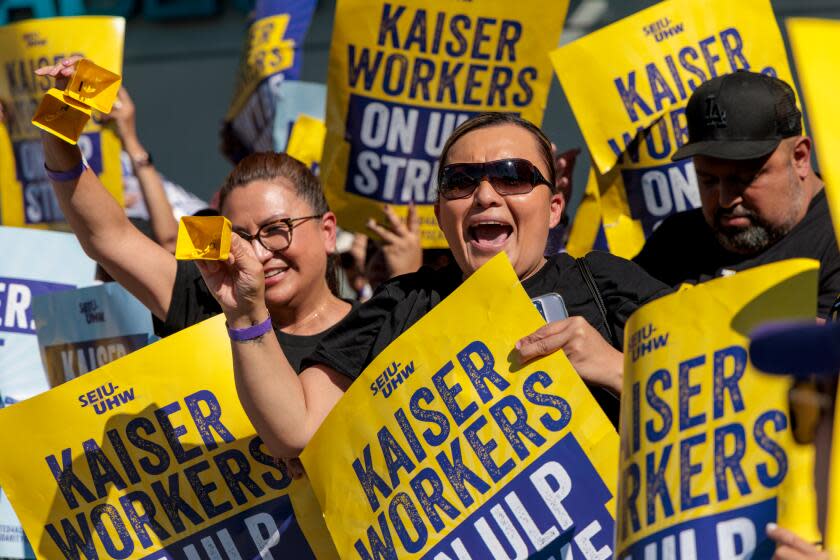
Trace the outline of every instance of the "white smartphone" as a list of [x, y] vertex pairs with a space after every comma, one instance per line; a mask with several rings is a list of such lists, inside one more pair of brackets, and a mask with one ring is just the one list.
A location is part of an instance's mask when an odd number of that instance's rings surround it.
[[548, 293], [532, 299], [532, 302], [543, 317], [548, 322], [552, 322], [562, 320], [568, 318], [568, 313], [562, 296], [556, 293]]

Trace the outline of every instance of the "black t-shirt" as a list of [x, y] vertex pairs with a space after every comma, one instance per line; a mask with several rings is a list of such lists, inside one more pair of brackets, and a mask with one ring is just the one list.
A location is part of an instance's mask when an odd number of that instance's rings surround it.
[[[162, 337], [179, 331], [221, 313], [221, 308], [209, 290], [194, 263], [187, 261], [178, 261], [175, 281], [169, 310], [165, 322], [154, 318], [155, 333]], [[275, 328], [274, 331], [287, 359], [296, 371], [300, 372], [303, 359], [313, 353], [321, 340], [330, 329], [313, 335], [292, 335]]]
[[[382, 285], [372, 299], [357, 307], [326, 336], [303, 365], [323, 364], [355, 380], [372, 360], [393, 341], [451, 293], [462, 282], [462, 272], [453, 264], [440, 272], [424, 267], [416, 273], [400, 276]], [[669, 292], [669, 288], [648, 275], [633, 263], [606, 253], [592, 252], [585, 258], [606, 307], [606, 319], [614, 333], [616, 342], [610, 340], [604, 319], [573, 257], [563, 254], [553, 255], [536, 274], [523, 282], [523, 286], [531, 298], [555, 291], [562, 296], [570, 316], [582, 316], [609, 342], [621, 351], [624, 325], [629, 315], [645, 302]], [[618, 418], [618, 399], [601, 387], [589, 387], [614, 424]]]
[[825, 193], [823, 189], [813, 199], [804, 218], [786, 236], [756, 255], [742, 255], [726, 251], [718, 242], [699, 209], [684, 212], [673, 215], [664, 220], [647, 241], [642, 250], [633, 260], [653, 276], [673, 287], [683, 283], [697, 283], [724, 275], [726, 270], [739, 271], [791, 258], [811, 258], [820, 261], [818, 304], [818, 316], [827, 317], [832, 304], [840, 292], [840, 255], [830, 217]]

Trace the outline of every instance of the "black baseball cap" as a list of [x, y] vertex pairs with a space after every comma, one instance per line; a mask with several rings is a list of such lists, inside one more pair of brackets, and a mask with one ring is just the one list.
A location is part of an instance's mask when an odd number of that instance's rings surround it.
[[790, 85], [777, 78], [758, 73], [742, 70], [706, 81], [693, 92], [686, 107], [689, 141], [675, 152], [671, 159], [675, 161], [699, 155], [732, 160], [744, 160], [762, 157], [776, 149], [782, 139], [802, 134], [802, 116], [797, 106], [794, 92]]

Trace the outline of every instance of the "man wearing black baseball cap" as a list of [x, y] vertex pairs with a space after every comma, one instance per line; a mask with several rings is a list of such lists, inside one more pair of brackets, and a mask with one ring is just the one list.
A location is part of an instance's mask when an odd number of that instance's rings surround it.
[[689, 141], [677, 150], [672, 160], [692, 158], [697, 177], [702, 208], [673, 215], [663, 221], [634, 260], [655, 277], [671, 285], [700, 282], [764, 264], [790, 258], [812, 258], [821, 261], [818, 315], [825, 317], [840, 289], [840, 256], [831, 223], [822, 182], [811, 167], [811, 139], [802, 135], [802, 119], [792, 87], [777, 78], [748, 71], [740, 71], [703, 82], [693, 93], [686, 107]]

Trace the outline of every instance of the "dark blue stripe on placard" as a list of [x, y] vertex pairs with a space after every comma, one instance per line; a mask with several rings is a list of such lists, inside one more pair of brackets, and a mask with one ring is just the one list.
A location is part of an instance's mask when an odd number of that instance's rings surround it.
[[314, 555], [305, 539], [294, 515], [289, 497], [284, 495], [225, 520], [177, 542], [169, 544], [164, 548], [143, 558], [142, 560], [190, 560], [210, 558], [220, 558], [226, 560], [237, 558], [232, 551], [228, 553], [225, 548], [232, 545], [240, 560], [259, 560], [267, 556], [260, 556], [261, 549], [277, 558], [314, 559]]
[[411, 202], [429, 204], [435, 202], [437, 163], [443, 144], [457, 125], [477, 113], [459, 110], [435, 109], [397, 103], [351, 94], [348, 108], [345, 139], [351, 144], [345, 187], [346, 192], [390, 204], [405, 205]]
[[[501, 489], [467, 519], [461, 523], [422, 558], [432, 560], [439, 554], [445, 554], [440, 557], [454, 559], [462, 557], [456, 552], [462, 548], [474, 559], [495, 557], [490, 550], [500, 547], [511, 557], [527, 548], [528, 559], [567, 558], [562, 553], [566, 546], [572, 546], [573, 558], [581, 558], [581, 547], [590, 545], [596, 550], [613, 547], [614, 521], [605, 506], [612, 496], [597, 471], [572, 434], [568, 433], [564, 437]], [[564, 528], [558, 520], [564, 511], [571, 519], [571, 525]], [[563, 475], [568, 475], [571, 486], [567, 494], [561, 490]]]
[[752, 555], [745, 556], [755, 560], [771, 559], [775, 549], [774, 543], [766, 537], [765, 527], [768, 523], [777, 521], [777, 502], [774, 498], [749, 506], [685, 522], [669, 527], [635, 543], [615, 557], [625, 560], [645, 560], [645, 548], [650, 546], [655, 552], [652, 558], [662, 558], [664, 549], [673, 550], [675, 555], [669, 557], [675, 560], [688, 559], [721, 559], [741, 556], [749, 549], [755, 549]]
[[622, 169], [621, 173], [626, 191], [631, 217], [641, 222], [645, 236], [649, 236], [662, 220], [675, 213], [700, 207], [699, 195], [693, 162], [689, 159], [642, 169]]

